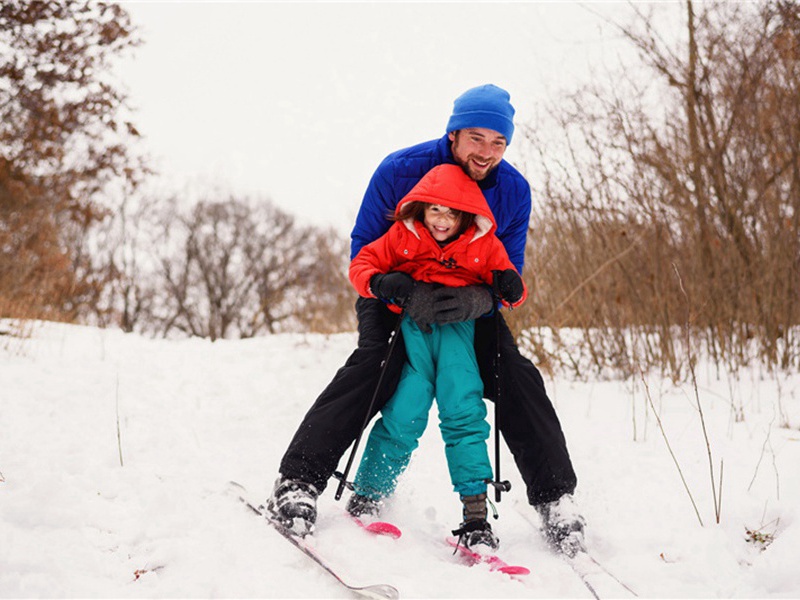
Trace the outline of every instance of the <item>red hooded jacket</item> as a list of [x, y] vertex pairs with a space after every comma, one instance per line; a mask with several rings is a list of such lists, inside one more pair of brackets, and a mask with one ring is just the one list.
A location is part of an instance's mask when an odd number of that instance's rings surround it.
[[[421, 221], [410, 219], [395, 222], [383, 236], [362, 248], [350, 264], [349, 275], [350, 281], [361, 296], [375, 298], [369, 287], [371, 277], [379, 273], [383, 274], [393, 271], [405, 272], [418, 281], [441, 284], [452, 287], [480, 284], [493, 285], [493, 270], [515, 269], [504, 247], [494, 234], [496, 227], [494, 218], [478, 185], [458, 165], [442, 164], [430, 170], [397, 205], [396, 215], [404, 204], [414, 201], [436, 204], [476, 215], [474, 223], [459, 237], [441, 248]], [[527, 298], [527, 287], [525, 287], [522, 298], [511, 306], [519, 306]], [[396, 312], [401, 312], [397, 306], [390, 306]]]

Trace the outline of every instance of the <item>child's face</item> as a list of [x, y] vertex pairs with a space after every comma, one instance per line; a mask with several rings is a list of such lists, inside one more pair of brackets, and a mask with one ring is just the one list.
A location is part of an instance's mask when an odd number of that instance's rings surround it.
[[424, 214], [424, 224], [435, 239], [440, 242], [448, 240], [456, 234], [461, 217], [461, 211], [456, 210], [440, 205], [434, 205], [426, 206]]

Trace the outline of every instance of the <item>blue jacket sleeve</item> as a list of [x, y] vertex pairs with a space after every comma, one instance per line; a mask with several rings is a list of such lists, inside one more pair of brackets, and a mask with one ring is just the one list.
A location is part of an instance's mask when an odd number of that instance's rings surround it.
[[498, 237], [505, 247], [511, 261], [521, 275], [524, 265], [526, 244], [531, 211], [531, 193], [530, 188], [527, 184], [519, 185], [516, 191], [517, 197], [513, 203], [514, 209], [510, 220]]
[[393, 222], [388, 217], [393, 214], [399, 200], [396, 196], [394, 181], [394, 170], [391, 163], [384, 160], [375, 171], [369, 183], [356, 218], [355, 224], [351, 234], [351, 248], [350, 259], [352, 260], [364, 246], [379, 238], [389, 229]]

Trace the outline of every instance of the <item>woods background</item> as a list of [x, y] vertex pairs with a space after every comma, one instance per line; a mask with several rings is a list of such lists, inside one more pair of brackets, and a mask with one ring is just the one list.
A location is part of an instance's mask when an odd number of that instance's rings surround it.
[[[615, 24], [639, 56], [636, 66], [624, 65], [553, 101], [528, 122], [519, 123], [515, 142], [525, 146], [521, 169], [532, 183], [534, 204], [524, 276], [533, 293], [524, 306], [508, 315], [522, 347], [544, 369], [568, 369], [575, 375], [629, 376], [654, 368], [677, 380], [687, 378], [697, 352], [707, 353], [719, 369], [734, 373], [740, 366], [757, 363], [772, 371], [795, 371], [800, 365], [799, 319], [800, 281], [800, 7], [793, 1], [759, 3], [681, 3], [683, 30], [678, 42], [663, 41], [654, 17], [639, 5], [633, 22]], [[92, 3], [4, 2], [0, 10], [0, 318], [58, 320], [115, 327], [160, 336], [191, 335], [213, 339], [254, 336], [287, 331], [334, 332], [355, 330], [354, 292], [346, 279], [350, 242], [334, 231], [303, 225], [264, 197], [241, 197], [219, 188], [191, 198], [161, 192], [110, 64], [117, 55], [134, 51], [140, 41], [127, 13], [117, 5]]]

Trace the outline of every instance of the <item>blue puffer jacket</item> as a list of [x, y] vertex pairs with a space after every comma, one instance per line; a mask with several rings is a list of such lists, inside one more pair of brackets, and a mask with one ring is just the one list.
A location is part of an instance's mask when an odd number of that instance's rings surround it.
[[[351, 261], [363, 246], [372, 242], [384, 234], [393, 223], [388, 217], [394, 213], [396, 205], [431, 168], [442, 163], [454, 164], [449, 139], [447, 135], [439, 139], [426, 142], [392, 153], [383, 160], [373, 175], [368, 186], [351, 234]], [[521, 174], [503, 159], [486, 179], [478, 183], [497, 223], [496, 235], [504, 245], [511, 261], [521, 274], [524, 262], [524, 252], [531, 209], [531, 193], [529, 184]]]

